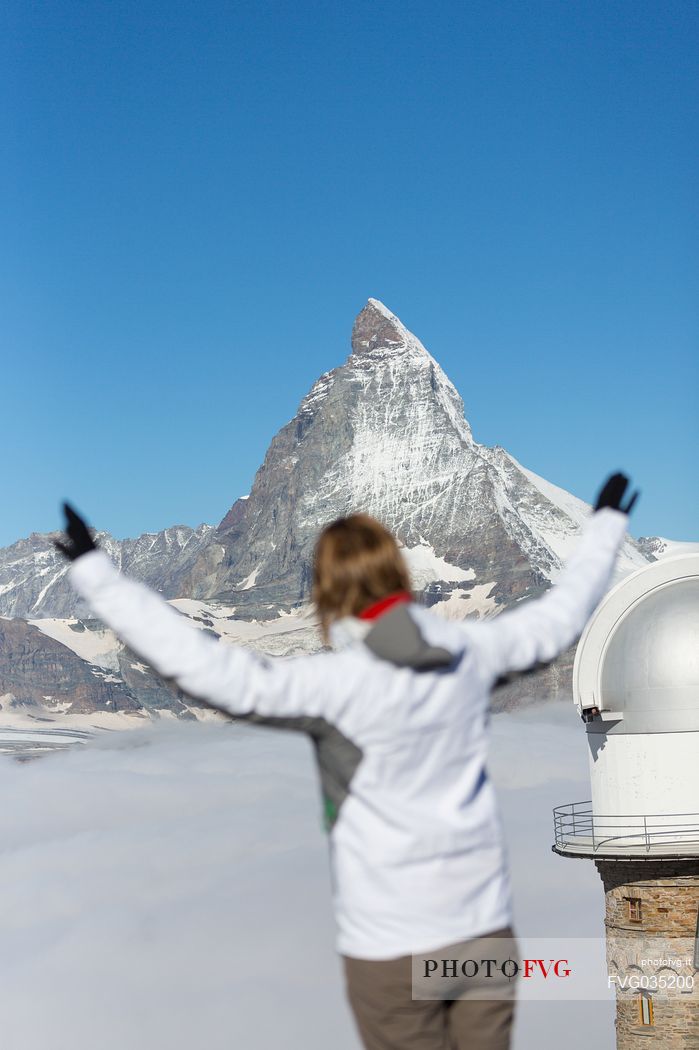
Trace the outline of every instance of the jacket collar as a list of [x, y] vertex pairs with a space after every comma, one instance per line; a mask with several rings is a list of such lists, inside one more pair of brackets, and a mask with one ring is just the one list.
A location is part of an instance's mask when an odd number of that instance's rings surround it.
[[357, 616], [346, 616], [331, 623], [328, 633], [331, 647], [336, 650], [340, 650], [358, 641], [363, 641], [380, 617], [402, 603], [408, 603], [413, 601], [412, 595], [408, 592], [401, 591], [390, 595], [370, 605]]
[[411, 669], [415, 671], [438, 671], [453, 668], [460, 661], [460, 655], [437, 645], [429, 644], [409, 611], [410, 596], [388, 602], [376, 603], [382, 606], [373, 617], [345, 617], [330, 625], [329, 635], [332, 647], [337, 650], [353, 645], [365, 648], [375, 656], [398, 667]]

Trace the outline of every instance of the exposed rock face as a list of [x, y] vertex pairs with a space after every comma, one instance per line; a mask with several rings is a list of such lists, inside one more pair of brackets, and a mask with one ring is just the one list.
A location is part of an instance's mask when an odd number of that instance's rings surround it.
[[137, 712], [141, 710], [141, 704], [118, 676], [100, 667], [84, 661], [65, 646], [42, 633], [38, 628], [21, 620], [0, 620], [0, 702], [3, 707], [37, 706], [51, 711], [81, 713], [98, 711], [119, 712]]
[[699, 542], [679, 542], [660, 537], [641, 537], [637, 542], [638, 548], [650, 562], [678, 555], [699, 553]]

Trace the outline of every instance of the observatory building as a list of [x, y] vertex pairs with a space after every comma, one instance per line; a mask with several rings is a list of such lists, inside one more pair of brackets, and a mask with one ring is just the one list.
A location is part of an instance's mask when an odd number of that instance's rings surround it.
[[[565, 804], [554, 808], [555, 852], [567, 857], [594, 859], [605, 889], [608, 974], [636, 975], [637, 980], [617, 983], [617, 1050], [656, 1047], [671, 1050], [699, 1050], [699, 553], [657, 561], [622, 580], [601, 603], [582, 637], [577, 650], [573, 675], [574, 700], [586, 725], [591, 777], [591, 801]], [[661, 956], [639, 966], [636, 950], [647, 955], [650, 943]]]

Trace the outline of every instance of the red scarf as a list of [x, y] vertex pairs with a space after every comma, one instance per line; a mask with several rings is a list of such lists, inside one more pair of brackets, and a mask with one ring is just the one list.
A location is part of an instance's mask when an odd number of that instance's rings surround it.
[[400, 603], [412, 602], [413, 598], [409, 592], [401, 591], [390, 595], [370, 605], [358, 614], [358, 618], [362, 620], [372, 620], [377, 618], [394, 606]]

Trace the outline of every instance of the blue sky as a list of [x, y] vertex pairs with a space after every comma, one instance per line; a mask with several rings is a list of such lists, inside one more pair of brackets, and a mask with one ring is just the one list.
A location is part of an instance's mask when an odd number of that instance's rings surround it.
[[458, 386], [477, 440], [504, 446], [529, 468], [589, 500], [609, 469], [626, 468], [644, 489], [631, 531], [698, 540], [697, 425], [699, 6], [688, 2], [632, 2], [342, 3], [88, 2], [5, 2], [0, 14], [2, 119], [0, 302], [3, 393], [0, 544], [60, 525], [59, 502], [67, 495], [99, 526], [121, 537], [180, 523], [218, 522], [237, 496], [248, 491], [272, 435], [286, 422], [317, 375], [345, 360], [353, 318], [370, 295], [382, 299], [421, 338]]

